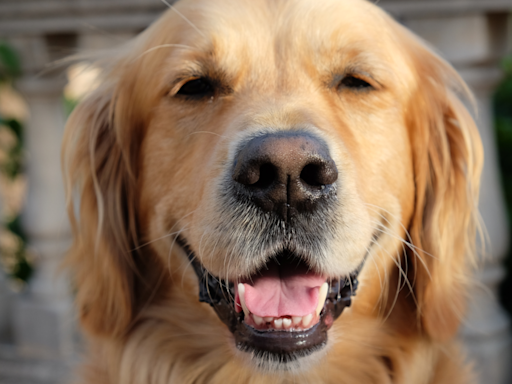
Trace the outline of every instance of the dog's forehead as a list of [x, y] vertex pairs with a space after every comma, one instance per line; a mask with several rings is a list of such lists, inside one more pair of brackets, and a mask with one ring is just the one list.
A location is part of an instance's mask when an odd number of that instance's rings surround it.
[[[394, 36], [388, 25], [389, 21], [383, 12], [373, 5], [363, 0], [321, 1], [305, 0], [269, 1], [232, 0], [181, 0], [164, 17], [174, 26], [173, 33], [169, 33], [167, 43], [182, 44], [191, 48], [175, 53], [174, 57], [182, 60], [184, 55], [192, 62], [210, 62], [227, 71], [248, 71], [255, 67], [260, 74], [269, 69], [275, 70], [287, 66], [312, 65], [316, 68], [322, 67], [327, 72], [355, 64], [371, 71], [385, 73], [390, 68], [402, 67]], [[287, 73], [293, 73], [294, 68], [288, 68]]]

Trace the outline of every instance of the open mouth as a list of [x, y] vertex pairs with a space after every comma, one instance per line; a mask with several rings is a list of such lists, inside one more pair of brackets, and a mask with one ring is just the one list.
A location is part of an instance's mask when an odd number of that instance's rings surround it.
[[329, 329], [345, 308], [351, 304], [351, 296], [355, 295], [358, 283], [357, 278], [360, 267], [349, 276], [333, 279], [323, 276], [312, 271], [304, 260], [287, 249], [272, 257], [262, 268], [249, 277], [236, 282], [226, 282], [211, 275], [201, 264], [183, 241], [179, 239], [179, 243], [187, 253], [199, 280], [199, 300], [212, 306], [220, 318], [234, 335], [236, 346], [239, 350], [250, 353], [257, 358], [270, 358], [274, 361], [284, 363], [294, 361], [321, 349], [326, 345]]

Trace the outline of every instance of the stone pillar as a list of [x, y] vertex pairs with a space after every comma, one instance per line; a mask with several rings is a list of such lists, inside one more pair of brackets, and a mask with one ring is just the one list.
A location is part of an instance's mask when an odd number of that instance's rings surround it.
[[6, 282], [6, 278], [3, 272], [0, 269], [0, 344], [9, 341], [10, 337], [11, 315], [11, 295], [7, 286]]
[[[11, 296], [7, 284], [6, 278], [3, 271], [0, 267], [0, 343], [4, 342], [8, 339], [10, 331], [11, 318], [10, 313], [11, 315]], [[0, 195], [0, 225], [3, 225], [4, 216], [2, 204], [2, 198]]]
[[17, 86], [27, 101], [30, 113], [25, 132], [26, 156], [28, 187], [26, 203], [22, 215], [22, 222], [29, 240], [28, 248], [35, 261], [35, 273], [30, 282], [28, 291], [16, 301], [14, 313], [14, 334], [16, 346], [24, 354], [55, 357], [67, 355], [73, 350], [73, 327], [72, 305], [69, 294], [70, 289], [64, 272], [59, 270], [60, 263], [70, 244], [70, 233], [65, 210], [65, 199], [61, 174], [60, 149], [65, 121], [62, 98], [62, 92], [66, 79], [57, 77], [24, 78]]

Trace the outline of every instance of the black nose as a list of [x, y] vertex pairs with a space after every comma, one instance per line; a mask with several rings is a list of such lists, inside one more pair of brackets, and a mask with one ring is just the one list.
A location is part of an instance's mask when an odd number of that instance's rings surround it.
[[313, 212], [319, 203], [333, 193], [332, 185], [338, 179], [338, 172], [335, 164], [331, 157], [326, 143], [322, 140], [309, 133], [301, 131], [285, 131], [255, 137], [242, 147], [236, 159], [233, 174], [233, 179], [239, 186], [238, 190], [266, 212], [275, 212], [285, 221], [297, 213]]

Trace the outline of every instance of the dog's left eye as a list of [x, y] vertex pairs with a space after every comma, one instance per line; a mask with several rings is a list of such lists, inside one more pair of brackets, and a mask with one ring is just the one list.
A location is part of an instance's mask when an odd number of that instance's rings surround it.
[[350, 75], [346, 75], [341, 81], [339, 87], [348, 88], [355, 90], [368, 90], [373, 88], [372, 85], [365, 81], [360, 78]]
[[182, 85], [182, 87], [178, 90], [177, 95], [191, 96], [200, 98], [214, 93], [214, 88], [210, 81], [204, 78], [199, 78], [197, 79], [191, 80]]

